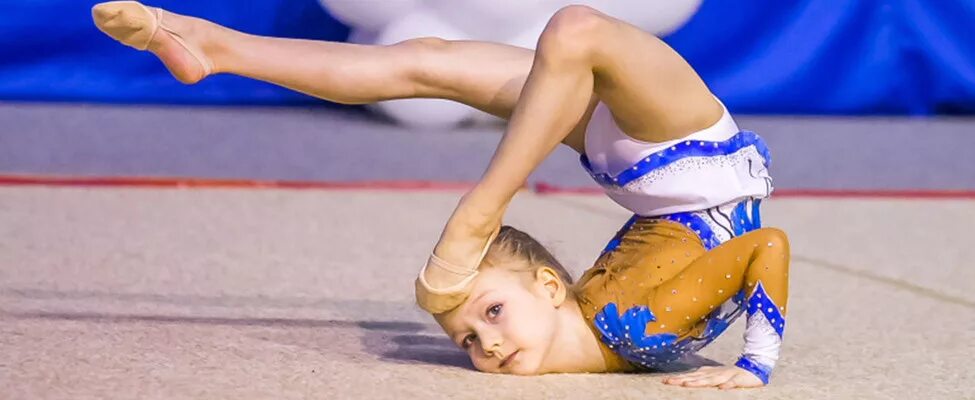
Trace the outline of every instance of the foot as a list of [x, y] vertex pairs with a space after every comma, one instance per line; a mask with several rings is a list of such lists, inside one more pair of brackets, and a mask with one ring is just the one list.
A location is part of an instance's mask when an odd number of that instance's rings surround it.
[[755, 375], [741, 368], [734, 366], [722, 366], [718, 367], [704, 366], [693, 372], [669, 377], [662, 380], [664, 384], [688, 387], [716, 387], [720, 389], [747, 388], [752, 388], [764, 386], [764, 383]]
[[196, 83], [212, 73], [213, 65], [206, 51], [207, 31], [212, 30], [215, 25], [203, 20], [171, 13], [158, 8], [147, 7], [135, 1], [114, 1], [98, 4], [92, 8], [92, 15], [96, 26], [106, 34], [126, 45], [141, 50], [148, 50], [157, 56], [178, 81], [189, 84]]

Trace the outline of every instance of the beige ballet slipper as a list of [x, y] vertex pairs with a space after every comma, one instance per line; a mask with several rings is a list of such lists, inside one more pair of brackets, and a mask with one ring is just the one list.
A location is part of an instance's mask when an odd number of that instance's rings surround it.
[[[440, 314], [456, 308], [466, 300], [470, 293], [473, 282], [478, 273], [478, 267], [483, 260], [500, 229], [496, 229], [489, 237], [478, 259], [469, 267], [459, 266], [446, 261], [432, 253], [427, 262], [421, 270], [415, 282], [415, 292], [417, 304], [426, 311], [432, 314]], [[434, 269], [438, 270], [448, 276], [456, 276], [457, 282], [445, 287], [435, 287], [426, 280], [426, 271]]]
[[92, 9], [92, 16], [96, 26], [100, 30], [121, 43], [139, 50], [146, 50], [160, 29], [168, 34], [194, 58], [198, 61], [202, 68], [204, 77], [209, 75], [212, 71], [212, 64], [200, 49], [186, 42], [179, 34], [168, 27], [162, 22], [164, 10], [157, 8], [151, 8], [135, 1], [114, 1], [96, 4]]

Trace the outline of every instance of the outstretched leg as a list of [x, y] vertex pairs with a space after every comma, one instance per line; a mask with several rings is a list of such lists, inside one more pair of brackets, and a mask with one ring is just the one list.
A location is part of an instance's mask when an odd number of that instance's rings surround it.
[[[230, 73], [268, 82], [329, 101], [348, 104], [362, 104], [385, 100], [418, 97], [451, 99], [503, 118], [510, 116], [532, 64], [533, 50], [495, 43], [471, 41], [448, 41], [435, 38], [418, 38], [387, 46], [377, 46], [321, 41], [265, 37], [246, 34], [202, 19], [180, 15], [128, 1], [101, 3], [93, 8], [93, 17], [97, 26], [112, 37], [128, 45], [155, 53], [177, 79], [185, 83], [194, 83], [213, 73]], [[157, 20], [164, 28], [154, 32], [147, 32]]]

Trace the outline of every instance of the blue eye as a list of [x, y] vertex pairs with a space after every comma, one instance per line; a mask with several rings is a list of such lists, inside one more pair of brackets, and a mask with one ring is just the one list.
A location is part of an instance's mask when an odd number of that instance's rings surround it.
[[467, 349], [471, 346], [472, 346], [477, 337], [475, 334], [470, 334], [466, 336], [465, 336], [461, 344], [462, 348]]
[[502, 305], [500, 304], [495, 304], [488, 308], [486, 313], [489, 318], [496, 318], [501, 313], [502, 309]]

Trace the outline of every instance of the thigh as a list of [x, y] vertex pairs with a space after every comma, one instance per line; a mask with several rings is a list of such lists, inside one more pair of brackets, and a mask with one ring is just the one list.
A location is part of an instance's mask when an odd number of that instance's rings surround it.
[[409, 50], [413, 42], [420, 51], [410, 51], [408, 56], [418, 58], [412, 81], [416, 83], [416, 97], [444, 98], [463, 103], [504, 119], [509, 118], [516, 104], [531, 68], [534, 56], [534, 50], [493, 42], [457, 40], [446, 41], [432, 38], [423, 38], [404, 42], [402, 48]]
[[[426, 49], [435, 48], [435, 51], [409, 51], [410, 57], [421, 57], [412, 80], [417, 86], [414, 97], [443, 98], [463, 103], [485, 112], [507, 120], [520, 99], [521, 93], [533, 64], [535, 54], [534, 50], [500, 43], [480, 41], [444, 41], [426, 38], [417, 40]], [[594, 95], [588, 111], [563, 142], [575, 148], [581, 148], [581, 141], [596, 101]]]
[[601, 23], [596, 35], [599, 45], [595, 47], [594, 60], [594, 92], [608, 106], [620, 128], [629, 135], [637, 139], [656, 142], [680, 138], [711, 125], [719, 120], [724, 111], [705, 84], [693, 69], [679, 54], [658, 38], [628, 23], [599, 13]]

